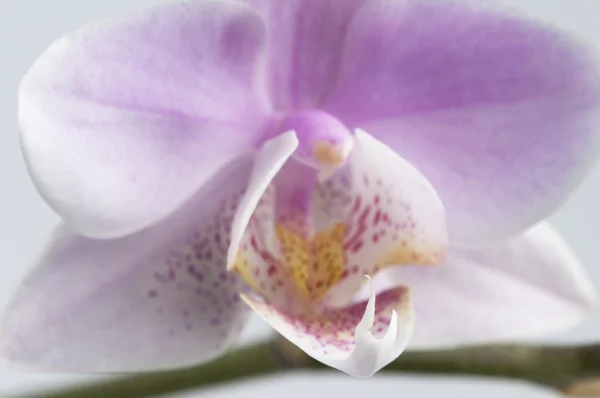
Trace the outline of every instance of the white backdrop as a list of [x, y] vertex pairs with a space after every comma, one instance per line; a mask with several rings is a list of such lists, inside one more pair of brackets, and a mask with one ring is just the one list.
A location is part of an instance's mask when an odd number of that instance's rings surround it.
[[[161, 0], [0, 0], [0, 182], [2, 186], [0, 200], [0, 243], [2, 259], [0, 266], [0, 305], [4, 305], [22, 277], [45, 236], [58, 219], [39, 198], [27, 176], [18, 143], [16, 92], [19, 80], [38, 55], [56, 38], [66, 31], [88, 21], [133, 10]], [[494, 381], [481, 381], [432, 378], [417, 378], [381, 376], [366, 380], [355, 380], [345, 375], [332, 373], [327, 375], [299, 375], [220, 388], [209, 393], [189, 393], [178, 396], [244, 397], [279, 396], [286, 394], [287, 398], [300, 397], [317, 392], [318, 396], [331, 394], [379, 396], [434, 397], [450, 394], [454, 396], [497, 398], [509, 396], [513, 398], [540, 398], [553, 396], [548, 392], [528, 386]], [[600, 168], [598, 168], [561, 211], [552, 219], [589, 269], [596, 285], [600, 288], [600, 246], [597, 227], [600, 223]], [[574, 32], [600, 46], [600, 0], [504, 0], [504, 3], [512, 5], [537, 18], [546, 19]], [[90, 376], [22, 374], [0, 368], [0, 396], [4, 397], [12, 393], [82, 381]], [[570, 333], [552, 337], [551, 341], [600, 341], [600, 308], [586, 323]], [[245, 341], [266, 335], [270, 330], [257, 319], [246, 330]]]

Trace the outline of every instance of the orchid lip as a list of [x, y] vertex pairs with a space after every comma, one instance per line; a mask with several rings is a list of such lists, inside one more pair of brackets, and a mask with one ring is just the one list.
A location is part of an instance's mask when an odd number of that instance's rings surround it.
[[[261, 196], [232, 258], [231, 269], [239, 273], [253, 292], [273, 304], [293, 313], [320, 313], [332, 308], [340, 308], [350, 302], [352, 296], [365, 282], [364, 276], [372, 277], [382, 269], [395, 264], [427, 264], [438, 263], [442, 260], [446, 242], [445, 238], [443, 213], [436, 214], [442, 207], [434, 191], [418, 172], [394, 154], [382, 152], [384, 147], [362, 130], [357, 130], [350, 141], [343, 141], [336, 147], [328, 141], [317, 140], [309, 143], [321, 145], [322, 151], [314, 159], [329, 163], [332, 169], [316, 168], [305, 158], [307, 139], [314, 138], [320, 133], [340, 130], [306, 129], [296, 133], [299, 143], [298, 147], [282, 166]], [[407, 178], [398, 180], [386, 175], [387, 170], [372, 169], [373, 156], [388, 157], [400, 168], [406, 168]], [[340, 126], [335, 120], [323, 113], [294, 115], [290, 120], [303, 122], [305, 126], [323, 126], [322, 121]], [[421, 195], [426, 195], [421, 203], [416, 202]], [[413, 194], [411, 184], [417, 188]], [[410, 188], [401, 187], [406, 182]]]

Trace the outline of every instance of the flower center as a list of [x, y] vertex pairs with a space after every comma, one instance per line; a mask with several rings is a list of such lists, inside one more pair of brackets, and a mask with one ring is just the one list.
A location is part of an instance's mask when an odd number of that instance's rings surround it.
[[243, 236], [241, 249], [238, 254], [233, 269], [241, 275], [251, 289], [257, 293], [291, 312], [318, 313], [322, 308], [321, 302], [331, 288], [347, 274], [346, 267], [345, 241], [347, 236], [345, 217], [350, 205], [350, 198], [330, 205], [340, 212], [338, 217], [332, 212], [326, 212], [323, 206], [330, 199], [323, 196], [327, 191], [324, 184], [318, 182], [317, 174], [321, 171], [316, 170], [299, 159], [295, 158], [288, 161], [261, 199]]
[[345, 256], [343, 245], [346, 227], [345, 223], [341, 222], [326, 230], [303, 236], [284, 224], [279, 224], [275, 226], [276, 233], [286, 264], [290, 269], [293, 278], [303, 301], [314, 302], [322, 298], [341, 278], [344, 272]]
[[[345, 148], [347, 130], [334, 119], [321, 113], [311, 112], [288, 117], [287, 122], [302, 121], [299, 137], [304, 152], [293, 155], [281, 168], [261, 197], [239, 241], [231, 268], [240, 274], [247, 284], [259, 297], [289, 313], [317, 313], [347, 305], [365, 281], [364, 275], [373, 276], [383, 268], [397, 265], [436, 264], [441, 261], [446, 248], [446, 237], [443, 207], [432, 187], [415, 169], [365, 133], [358, 131], [353, 139], [354, 146], [346, 161], [328, 163], [315, 156], [314, 152], [306, 152], [306, 148], [314, 149], [323, 136], [330, 137], [331, 148]], [[312, 128], [318, 120], [336, 127], [328, 130]], [[321, 179], [326, 165], [333, 165], [326, 179]]]

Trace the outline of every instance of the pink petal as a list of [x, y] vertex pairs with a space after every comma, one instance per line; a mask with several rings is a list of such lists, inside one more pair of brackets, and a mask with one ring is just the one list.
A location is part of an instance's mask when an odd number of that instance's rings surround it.
[[259, 142], [271, 108], [261, 67], [265, 49], [265, 27], [257, 13], [243, 4], [232, 1], [181, 1], [162, 5], [132, 16], [89, 24], [58, 40], [38, 59], [21, 84], [19, 98], [23, 148], [33, 180], [48, 203], [78, 232], [93, 237], [116, 237], [139, 230], [168, 215], [189, 198], [222, 166], [242, 153], [253, 149]]
[[8, 309], [0, 329], [0, 357], [18, 366], [30, 369], [74, 372], [151, 370], [184, 366], [207, 361], [219, 355], [230, 346], [239, 334], [248, 314], [247, 306], [238, 298], [242, 285], [237, 275], [227, 272], [225, 264], [232, 218], [247, 183], [252, 165], [251, 158], [242, 158], [215, 177], [187, 204], [167, 219], [144, 231], [115, 240], [96, 240], [76, 235], [65, 226], [57, 230], [34, 271], [26, 280]]
[[474, 244], [513, 236], [551, 213], [580, 182], [598, 155], [600, 147], [600, 76], [597, 59], [587, 47], [548, 26], [527, 20], [484, 4], [475, 5], [455, 0], [417, 0], [397, 1], [371, 0], [356, 14], [349, 26], [336, 87], [324, 102], [324, 108], [338, 117], [351, 128], [360, 127], [391, 147], [421, 171], [438, 191], [447, 210], [451, 239], [457, 244]]
[[245, 302], [249, 305], [268, 323], [277, 331], [312, 357], [321, 362], [356, 377], [369, 377], [398, 357], [404, 349], [411, 337], [414, 319], [411, 308], [410, 292], [404, 288], [397, 288], [380, 293], [376, 299], [373, 293], [368, 300], [350, 307], [316, 316], [300, 315], [293, 315], [282, 311], [276, 307], [251, 296], [241, 295]]
[[273, 101], [279, 109], [300, 108], [316, 108], [334, 86], [340, 66], [342, 48], [349, 24], [355, 13], [366, 2], [364, 0], [242, 0], [261, 14], [267, 26], [270, 50], [268, 60], [268, 75]]
[[[385, 269], [374, 281], [377, 290], [384, 290], [396, 285], [409, 286], [413, 292], [415, 312], [418, 318], [412, 345], [416, 348], [428, 348], [451, 345], [532, 338], [568, 328], [580, 321], [596, 303], [595, 291], [582, 266], [558, 233], [545, 223], [530, 229], [519, 237], [485, 250], [456, 250], [449, 252], [446, 262], [434, 268], [400, 267]], [[357, 300], [368, 295], [366, 289]]]

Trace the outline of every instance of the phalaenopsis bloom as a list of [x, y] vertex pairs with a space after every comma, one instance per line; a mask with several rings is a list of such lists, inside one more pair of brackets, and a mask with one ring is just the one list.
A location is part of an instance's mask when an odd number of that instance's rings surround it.
[[24, 77], [19, 94], [22, 146], [31, 176], [46, 202], [64, 219], [6, 312], [1, 332], [2, 358], [28, 368], [73, 371], [129, 371], [171, 368], [209, 361], [234, 344], [249, 314], [256, 313], [284, 337], [321, 362], [358, 377], [368, 377], [401, 354], [402, 350], [534, 337], [576, 324], [594, 302], [594, 291], [580, 265], [556, 231], [541, 221], [562, 204], [591, 167], [600, 150], [600, 80], [595, 56], [589, 48], [555, 29], [482, 2], [442, 0], [198, 0], [171, 2], [131, 15], [85, 25], [53, 43]]

